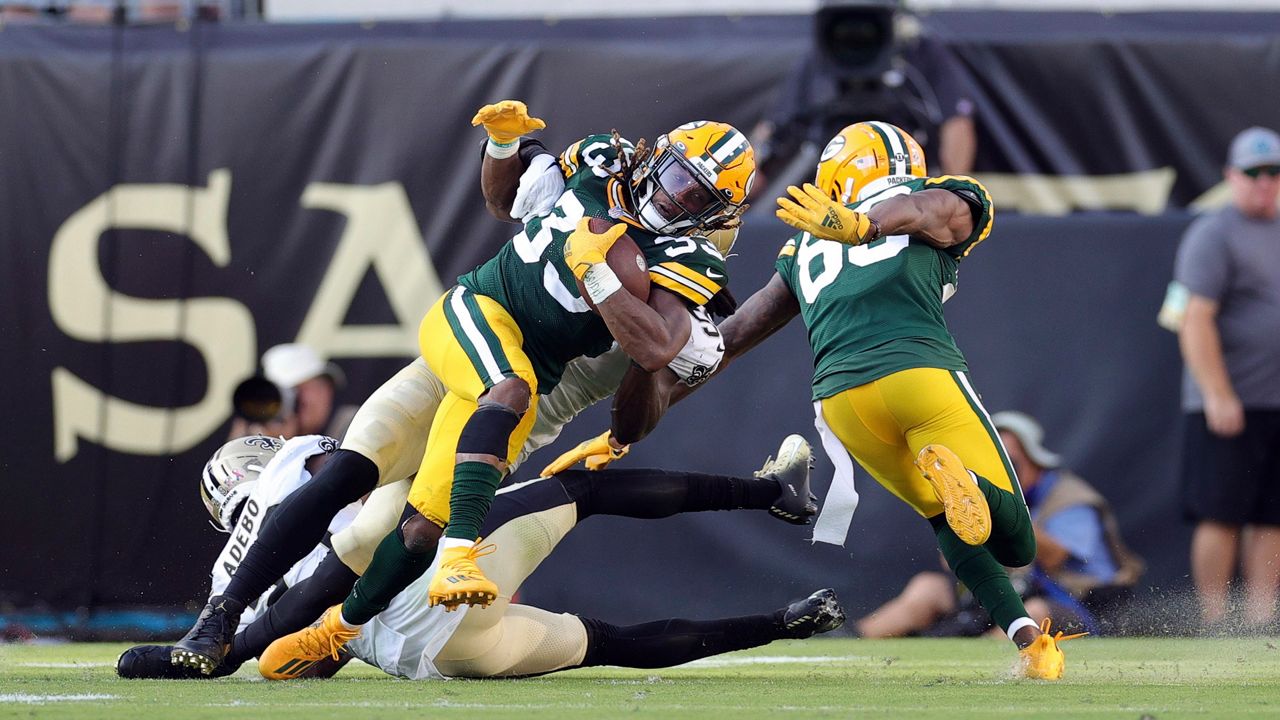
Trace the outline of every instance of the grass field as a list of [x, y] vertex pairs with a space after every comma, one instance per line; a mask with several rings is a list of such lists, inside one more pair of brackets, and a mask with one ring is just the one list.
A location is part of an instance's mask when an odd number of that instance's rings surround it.
[[695, 717], [699, 718], [874, 717], [947, 718], [1192, 718], [1280, 717], [1280, 639], [1086, 639], [1068, 643], [1068, 678], [1056, 683], [1012, 679], [1013, 652], [1007, 643], [988, 639], [870, 641], [841, 639], [783, 643], [665, 670], [586, 669], [521, 681], [410, 682], [394, 679], [354, 662], [337, 679], [282, 683], [260, 681], [253, 666], [230, 678], [209, 682], [123, 681], [114, 676], [114, 659], [125, 646], [114, 644], [0, 646], [0, 717], [150, 718], [322, 718], [459, 717], [508, 718]]

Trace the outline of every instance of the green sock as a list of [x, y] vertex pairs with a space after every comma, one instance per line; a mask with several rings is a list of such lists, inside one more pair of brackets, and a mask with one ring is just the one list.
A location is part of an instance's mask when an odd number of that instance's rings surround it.
[[502, 477], [502, 472], [487, 462], [461, 462], [455, 466], [453, 486], [451, 491], [449, 524], [445, 528], [445, 537], [474, 541], [479, 537], [480, 531]]
[[426, 553], [414, 553], [406, 548], [399, 527], [380, 542], [365, 573], [359, 578], [342, 607], [343, 618], [349, 623], [364, 624], [387, 608], [392, 599], [426, 571], [431, 565], [435, 555], [435, 549]]
[[1000, 564], [1009, 567], [1022, 567], [1031, 563], [1035, 559], [1036, 546], [1034, 533], [1028, 509], [1015, 484], [1015, 492], [1006, 491], [975, 473], [979, 486], [987, 501], [992, 517], [992, 534], [985, 546]]
[[1020, 597], [1013, 587], [1004, 568], [985, 546], [972, 546], [965, 543], [953, 532], [941, 514], [929, 519], [935, 530], [940, 550], [955, 575], [971, 592], [997, 625], [1007, 631], [1012, 622], [1028, 615]]

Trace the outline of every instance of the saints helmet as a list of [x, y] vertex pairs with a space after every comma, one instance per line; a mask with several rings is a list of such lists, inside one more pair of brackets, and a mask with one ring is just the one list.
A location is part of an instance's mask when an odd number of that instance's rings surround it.
[[847, 204], [867, 197], [892, 185], [927, 175], [924, 152], [918, 142], [903, 130], [889, 123], [873, 121], [862, 122], [847, 126], [828, 142], [821, 154], [816, 174], [815, 185], [835, 200]]
[[683, 125], [657, 138], [651, 152], [640, 160], [630, 178], [630, 192], [636, 217], [644, 227], [660, 235], [683, 235], [710, 231], [735, 224], [745, 205], [755, 174], [754, 151], [745, 135], [726, 123], [698, 121]]
[[213, 519], [214, 527], [228, 533], [240, 506], [256, 485], [260, 474], [284, 444], [284, 440], [261, 435], [252, 435], [231, 440], [219, 448], [205, 465], [201, 476], [200, 489], [201, 498]]

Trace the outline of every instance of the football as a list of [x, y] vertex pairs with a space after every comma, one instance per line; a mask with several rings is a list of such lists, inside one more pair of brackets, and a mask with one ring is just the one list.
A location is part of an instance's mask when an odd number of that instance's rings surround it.
[[[643, 302], [648, 301], [650, 286], [647, 264], [642, 253], [634, 241], [627, 234], [623, 234], [615, 242], [606, 254], [606, 262], [620, 280], [624, 289]], [[603, 233], [615, 224], [611, 219], [591, 218], [589, 222], [590, 230], [595, 233]], [[593, 312], [597, 312], [595, 306], [588, 295], [581, 280], [577, 280], [577, 287], [579, 294], [586, 302]]]

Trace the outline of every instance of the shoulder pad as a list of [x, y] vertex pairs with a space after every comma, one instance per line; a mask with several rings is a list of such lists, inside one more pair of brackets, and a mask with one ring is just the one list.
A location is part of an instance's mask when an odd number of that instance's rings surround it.
[[[611, 173], [619, 172], [621, 168], [618, 158], [618, 152], [610, 134], [597, 134], [588, 136], [569, 146], [559, 157], [561, 169], [566, 179], [571, 180], [580, 175], [585, 175], [601, 179], [609, 178]], [[624, 138], [621, 142], [622, 151], [629, 156], [634, 150], [634, 146]]]

